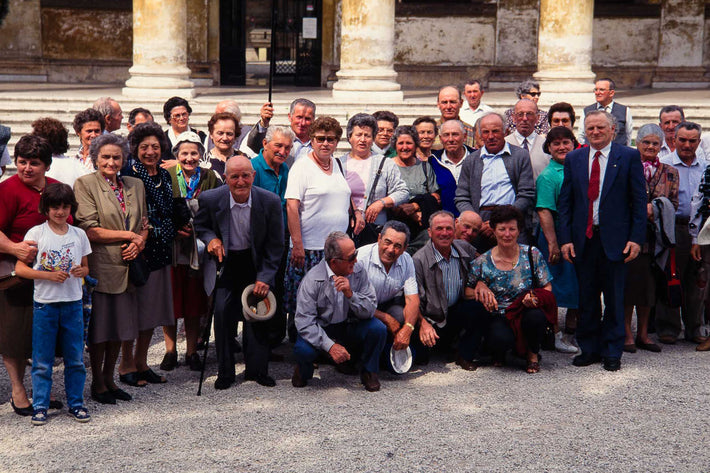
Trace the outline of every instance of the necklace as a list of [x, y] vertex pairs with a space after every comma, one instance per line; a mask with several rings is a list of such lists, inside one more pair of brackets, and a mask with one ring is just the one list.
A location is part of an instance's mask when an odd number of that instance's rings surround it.
[[314, 160], [319, 167], [320, 168], [325, 172], [326, 172], [330, 171], [332, 164], [332, 160], [329, 159], [328, 163], [327, 165], [323, 165], [318, 158], [317, 158], [314, 153], [313, 158]]

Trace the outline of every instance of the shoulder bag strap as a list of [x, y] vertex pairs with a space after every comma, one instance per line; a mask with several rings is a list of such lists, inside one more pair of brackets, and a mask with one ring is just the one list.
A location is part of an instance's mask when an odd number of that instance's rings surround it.
[[373, 199], [375, 193], [376, 187], [378, 183], [385, 163], [385, 159], [389, 159], [384, 157], [383, 156], [380, 163], [375, 177], [371, 187], [370, 192], [368, 199], [365, 204], [365, 210], [369, 206]]
[[428, 173], [427, 171], [428, 163], [423, 161], [421, 163], [425, 178], [425, 187], [427, 194], [431, 194], [428, 181]]
[[[355, 217], [355, 210], [353, 204], [352, 198], [350, 198], [349, 201], [349, 212], [350, 216], [354, 223]], [[333, 158], [336, 163], [337, 163], [342, 176], [345, 178], [343, 168], [341, 161], [337, 158]]]

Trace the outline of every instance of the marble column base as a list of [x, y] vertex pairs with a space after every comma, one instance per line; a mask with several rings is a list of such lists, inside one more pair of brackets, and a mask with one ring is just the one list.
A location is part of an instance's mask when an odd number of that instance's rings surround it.
[[397, 73], [390, 69], [385, 68], [383, 69], [377, 69], [342, 71], [336, 73], [338, 80], [333, 86], [333, 99], [340, 101], [354, 103], [361, 103], [365, 102], [372, 103], [403, 102], [403, 95], [400, 84], [396, 82]]

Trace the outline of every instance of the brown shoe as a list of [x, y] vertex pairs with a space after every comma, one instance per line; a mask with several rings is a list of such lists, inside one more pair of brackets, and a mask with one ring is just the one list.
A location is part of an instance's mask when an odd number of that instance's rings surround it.
[[367, 391], [371, 392], [375, 392], [380, 390], [380, 384], [377, 373], [368, 372], [364, 370], [361, 374], [361, 381]]
[[478, 368], [476, 363], [472, 361], [466, 360], [459, 356], [456, 360], [456, 364], [460, 366], [463, 369], [469, 371], [474, 371]]
[[696, 336], [686, 340], [693, 343], [700, 344], [708, 340], [708, 337], [698, 336]]
[[307, 385], [307, 381], [303, 379], [298, 365], [295, 365], [294, 370], [292, 377], [292, 383], [293, 387], [300, 388], [304, 387]]
[[707, 340], [701, 343], [696, 347], [696, 351], [710, 351], [710, 339], [707, 339]]
[[659, 337], [659, 341], [664, 344], [672, 345], [676, 343], [677, 340], [676, 337], [665, 335], [667, 336], [661, 336]]

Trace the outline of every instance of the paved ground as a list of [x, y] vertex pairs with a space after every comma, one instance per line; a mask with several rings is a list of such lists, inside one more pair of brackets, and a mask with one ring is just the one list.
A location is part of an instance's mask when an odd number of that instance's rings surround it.
[[[350, 472], [511, 471], [707, 472], [710, 468], [708, 417], [710, 354], [696, 352], [691, 344], [680, 342], [656, 354], [642, 352], [624, 356], [622, 371], [608, 374], [600, 366], [573, 368], [570, 356], [545, 351], [540, 374], [527, 376], [521, 369], [482, 367], [472, 374], [440, 360], [404, 376], [383, 375], [380, 393], [366, 393], [357, 379], [336, 373], [331, 366], [322, 366], [307, 388], [297, 390], [290, 385], [291, 362], [271, 364], [277, 387], [269, 389], [242, 380], [228, 391], [214, 391], [216, 363], [210, 351], [207, 384], [201, 397], [195, 397], [198, 375], [182, 367], [168, 374], [169, 384], [144, 388], [126, 388], [136, 399], [110, 407], [87, 401], [93, 418], [89, 424], [77, 424], [63, 412], [52, 415], [48, 426], [32, 427], [27, 419], [14, 414], [9, 403], [9, 384], [4, 368], [0, 368], [0, 472], [132, 471], [141, 472], [169, 471]], [[149, 360], [156, 366], [162, 357], [162, 345], [156, 335]], [[54, 374], [55, 384], [62, 387], [61, 375]], [[290, 358], [290, 347], [278, 349]]]

